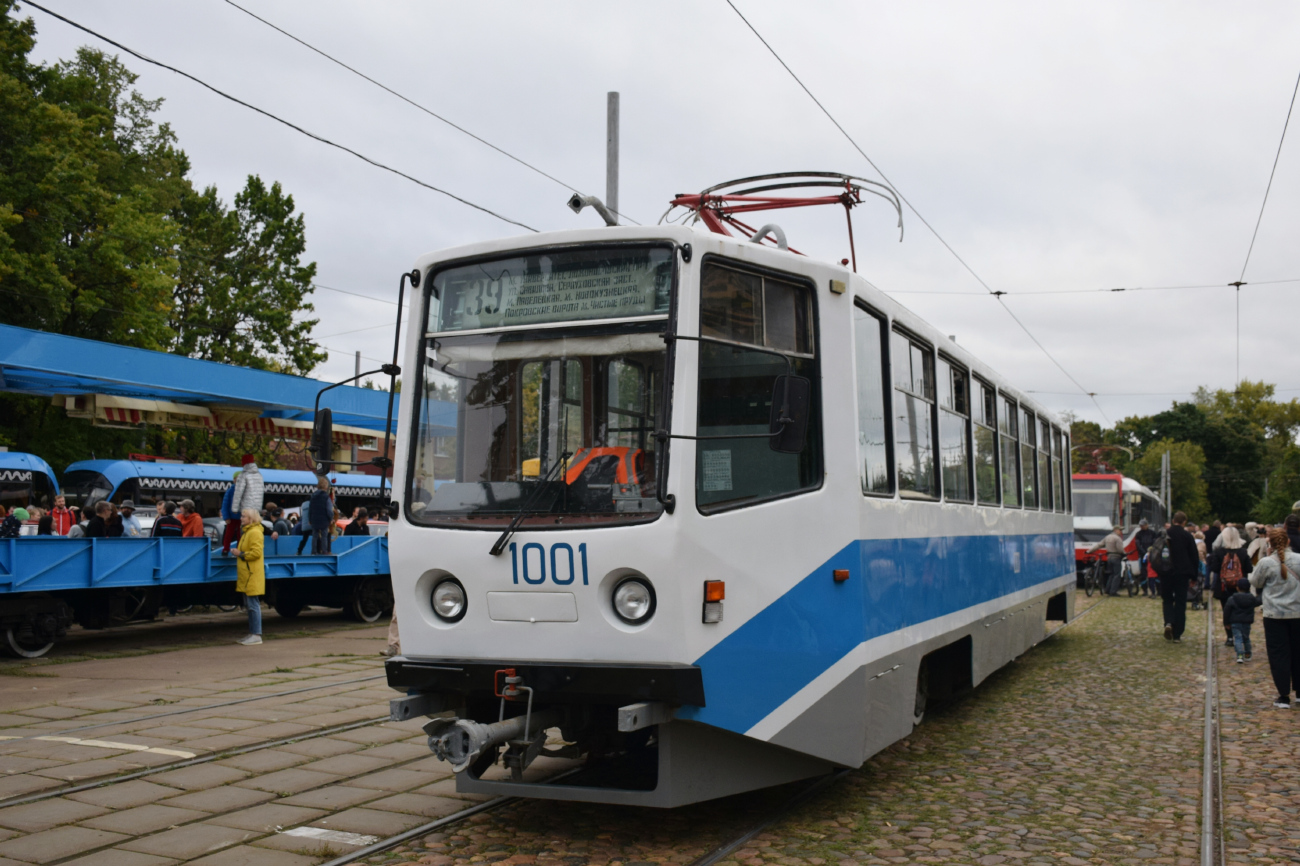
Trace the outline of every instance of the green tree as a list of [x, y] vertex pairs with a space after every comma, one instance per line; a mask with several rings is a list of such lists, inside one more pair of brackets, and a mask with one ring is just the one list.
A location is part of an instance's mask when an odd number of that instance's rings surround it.
[[[115, 57], [84, 47], [72, 60], [47, 66], [30, 62], [37, 31], [31, 19], [14, 16], [15, 0], [0, 0], [0, 323], [288, 372], [307, 373], [327, 357], [310, 338], [312, 305], [307, 302], [316, 265], [304, 262], [305, 221], [281, 186], [251, 176], [228, 211], [212, 186], [198, 193], [189, 178], [190, 163], [167, 124], [156, 121], [162, 100], [149, 100], [133, 88], [137, 77]], [[120, 457], [131, 451], [225, 457], [236, 448], [269, 457], [278, 444], [214, 438], [200, 431], [139, 431], [98, 428], [69, 419], [42, 399], [0, 393], [0, 436], [15, 447], [42, 455], [58, 469], [87, 456]]]
[[1158, 492], [1163, 454], [1168, 451], [1170, 455], [1170, 476], [1171, 494], [1170, 513], [1181, 509], [1193, 522], [1204, 522], [1214, 518], [1208, 495], [1209, 487], [1204, 477], [1206, 458], [1201, 446], [1194, 443], [1163, 439], [1151, 443], [1146, 450], [1127, 466], [1127, 474]]
[[328, 356], [309, 338], [311, 330], [319, 320], [301, 317], [315, 308], [304, 299], [311, 293], [316, 263], [300, 264], [306, 241], [303, 215], [294, 215], [294, 200], [275, 182], [268, 188], [259, 176], [249, 176], [245, 188], [236, 196], [234, 210], [226, 211], [214, 186], [186, 197], [177, 213], [184, 230], [181, 253], [181, 275], [176, 283], [170, 324], [175, 335], [173, 350], [190, 356], [246, 366], [306, 374]]

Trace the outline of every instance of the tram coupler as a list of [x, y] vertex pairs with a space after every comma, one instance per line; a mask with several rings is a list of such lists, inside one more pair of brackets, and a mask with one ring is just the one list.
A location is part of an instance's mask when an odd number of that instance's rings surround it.
[[[428, 739], [429, 747], [436, 757], [449, 763], [455, 772], [462, 772], [477, 758], [488, 750], [512, 741], [529, 743], [533, 741], [532, 732], [536, 732], [544, 745], [546, 730], [561, 723], [561, 714], [553, 709], [524, 716], [518, 716], [488, 724], [467, 719], [449, 718], [432, 720], [423, 727]], [[530, 758], [524, 766], [531, 762]]]

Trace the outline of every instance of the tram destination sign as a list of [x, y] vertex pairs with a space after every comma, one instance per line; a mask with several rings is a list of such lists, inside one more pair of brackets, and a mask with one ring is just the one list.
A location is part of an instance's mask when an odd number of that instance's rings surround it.
[[673, 272], [672, 249], [665, 247], [619, 247], [555, 251], [508, 258], [443, 270], [435, 276], [427, 330], [438, 332], [525, 326], [545, 323], [620, 318], [667, 313]]

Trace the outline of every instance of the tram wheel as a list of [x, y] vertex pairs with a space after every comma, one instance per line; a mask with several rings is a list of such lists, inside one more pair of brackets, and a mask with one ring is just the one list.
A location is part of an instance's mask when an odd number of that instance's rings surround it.
[[306, 605], [300, 601], [288, 598], [277, 599], [273, 607], [277, 614], [282, 617], [291, 619], [296, 617], [305, 609]]
[[355, 582], [352, 594], [344, 610], [346, 615], [360, 622], [373, 623], [390, 614], [394, 602], [390, 580], [387, 576], [371, 575], [361, 577]]
[[43, 637], [36, 635], [31, 628], [26, 626], [7, 627], [6, 632], [5, 650], [11, 655], [21, 658], [35, 659], [43, 656], [55, 645], [53, 640], [46, 641]]

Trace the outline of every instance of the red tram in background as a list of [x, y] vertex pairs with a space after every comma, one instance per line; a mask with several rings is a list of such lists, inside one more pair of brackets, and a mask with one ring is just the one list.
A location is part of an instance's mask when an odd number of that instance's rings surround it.
[[1135, 563], [1140, 558], [1134, 540], [1142, 518], [1147, 519], [1152, 529], [1162, 529], [1167, 519], [1165, 505], [1155, 493], [1134, 479], [1117, 474], [1073, 474], [1072, 481], [1076, 569], [1081, 573], [1091, 560], [1087, 550], [1093, 544], [1103, 539], [1114, 526], [1121, 526], [1130, 562]]

